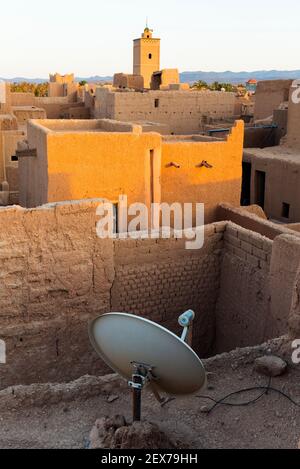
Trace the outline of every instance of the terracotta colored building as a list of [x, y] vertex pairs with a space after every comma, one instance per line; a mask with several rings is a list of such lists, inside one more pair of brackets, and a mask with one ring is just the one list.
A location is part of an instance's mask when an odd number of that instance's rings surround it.
[[217, 141], [199, 136], [179, 137], [163, 136], [154, 132], [143, 132], [142, 127], [137, 125], [106, 120], [68, 121], [42, 120], [28, 123], [28, 143], [23, 147], [24, 155], [20, 151], [20, 202], [23, 207], [34, 207], [50, 202], [64, 201], [73, 199], [104, 198], [117, 202], [120, 195], [128, 195], [128, 203], [144, 203], [149, 207], [152, 202], [180, 203], [193, 202], [204, 202], [206, 207], [206, 222], [214, 220], [216, 207], [221, 200], [239, 206], [242, 170], [243, 122], [239, 120], [225, 141]]
[[134, 40], [133, 63], [133, 75], [140, 75], [144, 77], [144, 87], [150, 89], [152, 74], [160, 69], [160, 38], [153, 38], [153, 31], [146, 27], [140, 38]]

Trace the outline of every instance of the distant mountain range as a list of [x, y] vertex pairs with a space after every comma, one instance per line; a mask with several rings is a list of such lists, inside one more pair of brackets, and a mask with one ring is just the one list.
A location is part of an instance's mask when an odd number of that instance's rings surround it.
[[211, 83], [215, 81], [226, 83], [238, 84], [247, 82], [250, 79], [255, 79], [258, 81], [266, 80], [289, 79], [296, 79], [300, 78], [300, 70], [290, 71], [281, 71], [275, 70], [267, 71], [261, 70], [263, 71], [244, 72], [246, 71], [238, 72], [233, 72], [229, 71], [221, 72], [184, 72], [180, 74], [181, 81], [185, 83], [193, 83], [199, 80], [202, 80], [208, 83]]
[[[288, 71], [273, 70], [269, 71], [261, 70], [262, 71], [244, 72], [246, 71], [238, 72], [233, 72], [229, 71], [221, 72], [204, 72], [202, 71], [184, 72], [180, 74], [181, 82], [186, 83], [193, 83], [197, 81], [202, 80], [208, 83], [211, 83], [215, 81], [226, 83], [238, 84], [247, 82], [250, 79], [255, 79], [258, 81], [265, 80], [288, 79], [296, 79], [300, 78], [300, 70]], [[85, 81], [93, 83], [102, 82], [110, 82], [114, 78], [110, 76], [97, 76], [86, 77], [88, 78], [80, 77], [76, 77], [76, 81]], [[48, 79], [42, 78], [36, 78], [32, 79], [24, 77], [9, 78], [11, 79], [3, 78], [1, 80], [18, 83], [25, 81], [31, 83], [43, 83], [48, 81]]]

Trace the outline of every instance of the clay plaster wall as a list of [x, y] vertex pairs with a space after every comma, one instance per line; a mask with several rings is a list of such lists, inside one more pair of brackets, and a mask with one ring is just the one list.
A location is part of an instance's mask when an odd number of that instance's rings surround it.
[[119, 242], [115, 243], [115, 280], [112, 290], [112, 309], [119, 311], [127, 311], [144, 316], [166, 326], [179, 335], [181, 330], [178, 324], [178, 315], [182, 312], [192, 308], [196, 313], [196, 320], [193, 327], [193, 346], [200, 356], [205, 357], [210, 354], [213, 346], [215, 323], [215, 306], [219, 289], [221, 259], [225, 224], [221, 222], [217, 224], [207, 225], [205, 229], [205, 245], [201, 250], [189, 251], [185, 249], [185, 240], [175, 239], [167, 240], [133, 241]]
[[204, 124], [214, 120], [224, 120], [234, 117], [236, 100], [234, 93], [190, 91], [151, 91], [143, 93], [135, 92], [113, 92], [109, 90], [98, 87], [96, 91], [95, 118], [109, 118], [124, 121], [151, 121], [169, 125], [171, 132], [178, 134], [189, 134], [201, 132]]
[[258, 82], [256, 90], [255, 103], [254, 120], [265, 119], [273, 115], [273, 111], [278, 108], [281, 103], [288, 101], [289, 97], [289, 90], [293, 80], [267, 80]]
[[[21, 178], [20, 202], [23, 207], [34, 207], [43, 203], [86, 198], [101, 197], [117, 202], [121, 194], [128, 195], [128, 203], [145, 203], [149, 207], [151, 194], [150, 159], [152, 149], [154, 153], [154, 183], [155, 201], [170, 203], [205, 203], [206, 224], [216, 220], [216, 211], [219, 201], [222, 200], [239, 205], [242, 169], [243, 133], [243, 121], [238, 121], [225, 141], [204, 141], [192, 139], [163, 139], [159, 134], [149, 132], [143, 133], [141, 126], [109, 120], [65, 121], [34, 121], [29, 124], [28, 139], [30, 148], [38, 148], [37, 158], [22, 158], [19, 165]], [[207, 161], [213, 168], [198, 167], [203, 161]], [[169, 167], [171, 162], [179, 164], [181, 168]]]
[[218, 205], [217, 214], [217, 220], [227, 220], [239, 225], [249, 230], [256, 232], [269, 239], [274, 240], [278, 236], [283, 234], [292, 235], [297, 235], [296, 229], [294, 233], [294, 224], [288, 229], [289, 225], [283, 225], [276, 223], [271, 222], [268, 220], [261, 217], [261, 215], [257, 216], [257, 214], [251, 212], [248, 207], [236, 207], [226, 203], [222, 203]]
[[19, 383], [68, 381], [86, 374], [104, 374], [108, 371], [93, 351], [89, 343], [87, 331], [87, 321], [105, 312], [116, 310], [139, 314], [153, 320], [178, 333], [177, 316], [186, 309], [193, 308], [197, 315], [193, 331], [193, 346], [203, 358], [214, 352], [262, 342], [276, 334], [286, 333], [288, 320], [297, 328], [298, 313], [289, 318], [291, 299], [300, 259], [300, 244], [298, 238], [280, 236], [273, 242], [257, 234], [227, 222], [216, 223], [205, 227], [205, 245], [201, 251], [186, 251], [183, 240], [101, 240], [97, 238], [95, 228], [97, 221], [96, 210], [99, 200], [87, 200], [45, 206], [31, 210], [16, 207], [0, 209], [0, 270], [1, 274], [0, 293], [0, 338], [7, 343], [7, 364], [0, 367], [0, 388]]
[[[73, 91], [67, 96], [61, 96], [37, 97], [30, 93], [11, 93], [11, 105], [15, 107], [30, 106], [40, 108], [46, 113], [48, 119], [54, 119], [63, 118], [66, 113], [70, 112], [72, 105], [77, 105], [78, 98], [77, 91]], [[86, 118], [88, 111], [84, 110], [85, 111], [81, 111], [80, 118]], [[30, 118], [45, 118], [45, 115], [37, 117], [31, 115]], [[52, 85], [60, 87], [64, 85], [52, 83]], [[75, 112], [79, 112], [77, 109]]]
[[[265, 173], [265, 197], [264, 210], [269, 218], [278, 220], [284, 223], [295, 223], [300, 221], [300, 186], [299, 182], [300, 166], [300, 158], [296, 155], [291, 155], [284, 146], [275, 148], [276, 153], [272, 154], [272, 148], [264, 150], [256, 149], [244, 151], [243, 161], [251, 164], [251, 204], [257, 203], [256, 196], [256, 179], [257, 171]], [[283, 204], [289, 204], [289, 218], [283, 218]]]
[[144, 80], [143, 76], [139, 75], [131, 75], [122, 73], [118, 73], [114, 75], [113, 80], [113, 86], [116, 88], [122, 88], [126, 89], [126, 88], [138, 90], [142, 91], [144, 88]]
[[234, 225], [226, 225], [224, 252], [221, 274], [221, 285], [216, 312], [216, 333], [215, 352], [219, 353], [232, 350], [233, 343], [236, 347], [252, 346], [263, 342], [272, 337], [271, 328], [269, 297], [270, 293], [268, 286], [272, 248], [272, 241], [257, 234]]
[[36, 98], [34, 94], [29, 92], [14, 92], [12, 93], [11, 94], [11, 105], [14, 106], [35, 106], [35, 102]]
[[88, 320], [110, 309], [110, 291], [114, 277], [113, 264], [113, 242], [104, 240], [98, 241], [95, 235], [96, 211], [97, 203], [82, 202], [78, 203], [44, 207], [37, 210], [26, 210], [19, 208], [0, 209], [0, 263], [1, 267], [0, 300], [0, 336], [7, 344], [7, 365], [0, 367], [0, 384], [2, 388], [11, 384], [68, 380], [83, 374], [103, 371], [103, 366], [90, 348], [87, 333]]
[[46, 112], [44, 109], [33, 107], [35, 106], [19, 106], [13, 108], [13, 112], [17, 119], [19, 125], [25, 125], [29, 119], [44, 119], [48, 116], [46, 116]]
[[[209, 223], [216, 220], [218, 204], [220, 200], [239, 205], [242, 172], [241, 157], [243, 145], [243, 136], [244, 126], [242, 121], [238, 121], [225, 141], [216, 142], [212, 141], [207, 142], [164, 140], [162, 154], [162, 201], [171, 204], [176, 201], [182, 203], [205, 203], [205, 222]], [[213, 168], [198, 167], [204, 161], [207, 161]], [[172, 162], [178, 164], [180, 168], [169, 166]]]
[[272, 241], [263, 236], [233, 224], [227, 224], [224, 236], [224, 249], [221, 273], [220, 292], [216, 308], [216, 331], [215, 352], [219, 353], [232, 350], [233, 346], [238, 347], [252, 346], [266, 341], [272, 338], [287, 334], [289, 328], [294, 332], [299, 329], [299, 303], [295, 286], [300, 263], [300, 238], [287, 234], [281, 234]]
[[44, 203], [97, 197], [119, 202], [119, 195], [128, 195], [128, 204], [137, 203], [145, 203], [149, 208], [151, 201], [151, 151], [153, 151], [153, 190], [154, 202], [160, 202], [161, 137], [157, 134], [152, 133], [140, 134], [123, 130], [124, 126], [118, 122], [115, 123], [115, 132], [105, 131], [106, 128], [114, 127], [113, 123], [103, 122], [104, 128], [95, 129], [93, 121], [85, 121], [79, 130], [80, 121], [70, 121], [58, 122], [60, 128], [51, 130], [51, 120], [46, 128], [47, 121], [32, 121], [28, 127], [28, 140], [31, 148], [37, 148], [37, 158], [22, 158], [20, 162], [20, 178], [22, 182], [20, 190], [20, 202], [22, 206], [33, 207]]
[[108, 371], [93, 351], [88, 339], [87, 328], [88, 321], [102, 313], [117, 310], [140, 314], [159, 322], [175, 332], [179, 330], [177, 323], [179, 313], [191, 307], [195, 308], [197, 315], [194, 331], [195, 346], [201, 355], [209, 354], [213, 339], [214, 323], [214, 310], [219, 286], [220, 266], [223, 241], [224, 222], [206, 227], [206, 240], [204, 250], [189, 252], [184, 249], [184, 240], [101, 240], [96, 237], [96, 207], [100, 201], [94, 200], [44, 206], [38, 209], [27, 210], [16, 207], [0, 209], [0, 264], [1, 268], [0, 299], [0, 336], [7, 344], [7, 365], [0, 365], [0, 388], [19, 383], [67, 381], [86, 374], [103, 373]]

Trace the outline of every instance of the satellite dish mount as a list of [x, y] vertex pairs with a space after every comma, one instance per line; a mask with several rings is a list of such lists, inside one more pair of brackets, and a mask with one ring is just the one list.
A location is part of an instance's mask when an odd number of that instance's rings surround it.
[[[133, 421], [141, 421], [141, 415], [142, 393], [143, 389], [147, 386], [149, 386], [155, 397], [162, 407], [174, 399], [172, 397], [162, 398], [160, 395], [155, 383], [156, 378], [154, 372], [154, 366], [136, 362], [131, 362], [132, 367], [133, 369], [132, 380], [128, 382], [128, 386], [132, 389], [133, 401], [132, 399], [133, 409]], [[178, 322], [184, 329], [181, 338], [182, 342], [191, 342], [190, 329], [196, 314], [191, 310], [189, 310], [180, 316]]]

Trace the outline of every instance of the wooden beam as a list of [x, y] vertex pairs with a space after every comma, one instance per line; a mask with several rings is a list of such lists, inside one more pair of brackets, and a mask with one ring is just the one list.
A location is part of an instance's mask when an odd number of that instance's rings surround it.
[[22, 157], [37, 157], [37, 149], [35, 148], [33, 149], [17, 150], [16, 153], [16, 155], [18, 159]]

